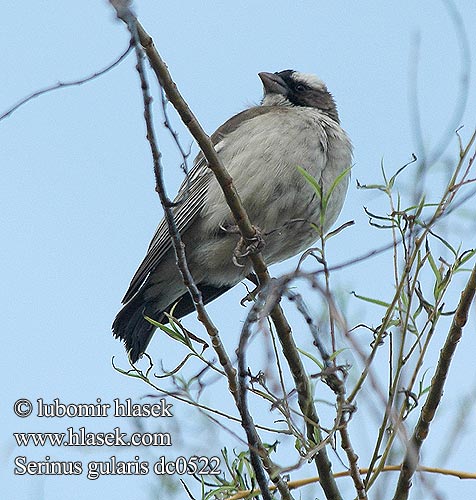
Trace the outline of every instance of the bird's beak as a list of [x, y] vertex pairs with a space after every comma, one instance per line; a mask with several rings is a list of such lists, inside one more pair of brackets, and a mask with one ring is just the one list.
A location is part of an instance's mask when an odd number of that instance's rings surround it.
[[265, 94], [280, 94], [287, 97], [288, 92], [288, 88], [286, 84], [282, 78], [278, 75], [273, 73], [264, 72], [260, 72], [258, 75], [263, 83]]

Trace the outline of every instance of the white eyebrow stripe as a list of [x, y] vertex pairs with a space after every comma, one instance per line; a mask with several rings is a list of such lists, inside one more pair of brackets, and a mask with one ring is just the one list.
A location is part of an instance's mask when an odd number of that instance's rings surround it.
[[323, 81], [316, 76], [312, 74], [307, 73], [303, 73], [295, 71], [293, 74], [293, 78], [298, 81], [314, 89], [319, 90], [327, 90], [327, 88]]

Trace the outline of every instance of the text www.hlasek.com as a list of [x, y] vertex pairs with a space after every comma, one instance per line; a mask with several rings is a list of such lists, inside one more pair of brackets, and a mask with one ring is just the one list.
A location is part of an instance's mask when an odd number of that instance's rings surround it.
[[133, 433], [128, 437], [127, 433], [121, 432], [119, 427], [114, 428], [112, 432], [87, 432], [84, 426], [75, 431], [72, 427], [68, 427], [64, 433], [53, 432], [37, 433], [33, 432], [23, 433], [13, 433], [14, 437], [18, 446], [29, 446], [27, 445], [42, 446], [48, 445], [55, 446], [109, 446], [113, 447], [118, 446], [172, 446], [172, 440], [169, 433]]

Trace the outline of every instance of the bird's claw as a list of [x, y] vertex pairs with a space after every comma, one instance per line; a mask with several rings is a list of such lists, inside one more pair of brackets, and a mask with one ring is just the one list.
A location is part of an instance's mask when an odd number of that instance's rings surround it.
[[234, 251], [232, 257], [232, 261], [235, 266], [243, 268], [244, 266], [244, 264], [239, 263]]
[[219, 224], [219, 228], [223, 231], [230, 234], [240, 234], [240, 231], [237, 225], [231, 224], [229, 223]]
[[255, 235], [251, 238], [245, 240], [243, 237], [241, 237], [233, 253], [232, 259], [234, 264], [239, 267], [243, 267], [245, 266], [238, 261], [248, 256], [259, 252], [266, 245], [261, 235], [261, 231], [257, 227], [253, 226], [255, 231]]

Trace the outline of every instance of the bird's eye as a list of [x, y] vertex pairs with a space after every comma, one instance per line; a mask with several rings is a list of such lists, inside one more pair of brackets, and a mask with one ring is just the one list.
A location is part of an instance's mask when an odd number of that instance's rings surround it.
[[305, 85], [301, 84], [297, 84], [299, 85], [296, 85], [295, 90], [299, 92], [303, 92], [306, 88]]

